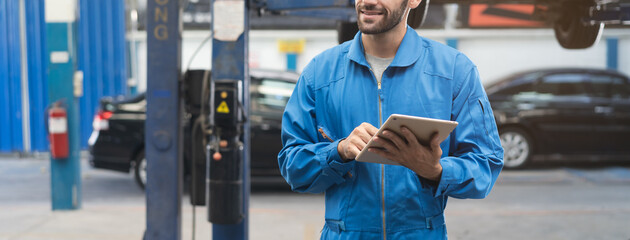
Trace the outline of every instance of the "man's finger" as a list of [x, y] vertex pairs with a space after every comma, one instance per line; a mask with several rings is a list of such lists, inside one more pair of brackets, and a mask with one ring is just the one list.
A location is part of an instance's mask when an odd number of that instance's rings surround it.
[[365, 132], [361, 132], [357, 137], [362, 140], [363, 143], [366, 144], [367, 144], [372, 137], [372, 135], [368, 135], [370, 134], [366, 131]]
[[390, 152], [386, 151], [385, 150], [380, 148], [371, 147], [367, 150], [369, 151], [377, 154], [383, 157], [391, 160], [394, 161], [395, 157], [395, 155]]
[[366, 128], [365, 128], [367, 132], [370, 136], [371, 137], [375, 135], [378, 131], [378, 128], [377, 128], [372, 125], [368, 123], [366, 123]]
[[394, 144], [395, 144], [398, 149], [403, 149], [401, 148], [406, 147], [406, 143], [399, 135], [394, 132], [389, 130], [384, 130], [386, 131], [383, 131], [384, 138], [390, 141]]
[[401, 131], [407, 142], [414, 145], [420, 145], [416, 137], [411, 131], [411, 130], [404, 126], [402, 126], [401, 129]]
[[440, 143], [439, 139], [438, 132], [434, 132], [432, 135], [430, 144], [431, 144], [432, 151], [433, 150], [437, 149], [435, 148], [440, 148]]
[[351, 155], [354, 157], [352, 158], [356, 158], [360, 152], [361, 151], [357, 148], [355, 147], [350, 149], [351, 153]]
[[350, 144], [346, 147], [345, 152], [347, 159], [352, 159], [356, 158], [357, 155], [360, 151], [358, 147], [353, 144]]
[[380, 137], [375, 137], [374, 141], [380, 145], [383, 148], [389, 152], [399, 151], [399, 148], [392, 142], [388, 139]]
[[357, 138], [352, 138], [351, 143], [352, 147], [354, 147], [360, 150], [364, 148], [367, 144], [360, 136], [355, 137]]

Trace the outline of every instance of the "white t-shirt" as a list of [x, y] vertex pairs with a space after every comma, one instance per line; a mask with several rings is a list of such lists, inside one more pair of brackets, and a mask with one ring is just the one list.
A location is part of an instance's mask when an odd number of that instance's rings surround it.
[[378, 82], [380, 82], [382, 78], [382, 74], [391, 63], [392, 62], [394, 58], [381, 58], [377, 57], [367, 54], [365, 54], [367, 62], [368, 62], [372, 69], [371, 69]]

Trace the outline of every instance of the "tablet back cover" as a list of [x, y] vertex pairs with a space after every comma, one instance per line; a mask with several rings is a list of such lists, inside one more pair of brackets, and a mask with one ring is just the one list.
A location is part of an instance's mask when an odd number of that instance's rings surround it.
[[[405, 126], [411, 130], [421, 143], [429, 143], [431, 135], [435, 132], [439, 132], [439, 141], [441, 142], [445, 140], [454, 129], [458, 123], [454, 121], [443, 120], [405, 115], [397, 114], [392, 114], [386, 121], [378, 131], [376, 135], [381, 135], [383, 130], [388, 129], [397, 133], [402, 136], [400, 129], [402, 125]], [[401, 165], [377, 154], [366, 150], [370, 147], [381, 147], [371, 139], [366, 146], [359, 154], [356, 159], [357, 161], [364, 162], [377, 163], [395, 165]]]

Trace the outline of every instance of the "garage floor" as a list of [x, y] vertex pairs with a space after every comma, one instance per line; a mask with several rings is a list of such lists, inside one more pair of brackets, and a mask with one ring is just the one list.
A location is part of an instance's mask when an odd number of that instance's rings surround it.
[[[614, 164], [587, 164], [568, 168], [561, 166], [546, 166], [536, 169], [520, 171], [503, 171], [490, 197], [483, 200], [466, 200], [450, 199], [446, 213], [446, 219], [450, 239], [630, 239], [630, 166]], [[51, 211], [50, 192], [49, 160], [44, 158], [19, 158], [8, 156], [0, 157], [0, 240], [115, 239], [141, 239], [145, 228], [145, 199], [143, 193], [135, 184], [131, 175], [93, 169], [83, 162], [83, 208], [73, 211]], [[250, 239], [318, 239], [323, 222], [324, 208], [323, 195], [299, 194], [280, 189], [255, 189], [250, 200]], [[211, 239], [211, 227], [206, 221], [206, 208], [196, 207], [196, 239]], [[192, 222], [193, 210], [187, 198], [183, 200], [182, 229], [182, 239], [192, 239]]]

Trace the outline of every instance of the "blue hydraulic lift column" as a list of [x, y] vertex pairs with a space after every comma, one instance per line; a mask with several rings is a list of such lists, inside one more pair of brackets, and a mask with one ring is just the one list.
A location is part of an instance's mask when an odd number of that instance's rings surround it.
[[49, 61], [48, 70], [48, 91], [50, 103], [61, 101], [67, 110], [67, 126], [69, 154], [68, 158], [56, 159], [51, 157], [50, 169], [51, 173], [51, 194], [53, 210], [72, 210], [81, 208], [81, 186], [80, 159], [79, 155], [80, 147], [78, 100], [74, 88], [74, 74], [76, 70], [76, 42], [74, 38], [76, 18], [76, 0], [46, 0], [46, 12], [47, 56]]
[[181, 71], [181, 9], [179, 0], [148, 0], [147, 7], [147, 89], [146, 93], [147, 103], [147, 110], [145, 126], [145, 154], [147, 163], [146, 206], [147, 211], [145, 240], [174, 240], [181, 239], [182, 154], [180, 123], [182, 107], [179, 98], [179, 90]]
[[[212, 34], [212, 81], [228, 79], [241, 81], [242, 85], [239, 100], [242, 103], [245, 113], [249, 112], [249, 86], [248, 61], [249, 22], [248, 17], [248, 8], [245, 0], [212, 0], [211, 2], [213, 19], [211, 28]], [[243, 165], [243, 208], [244, 218], [239, 224], [213, 224], [212, 229], [213, 240], [243, 240], [248, 239], [249, 197], [250, 192], [249, 171], [249, 153], [250, 139], [249, 120], [247, 120], [244, 126]]]

